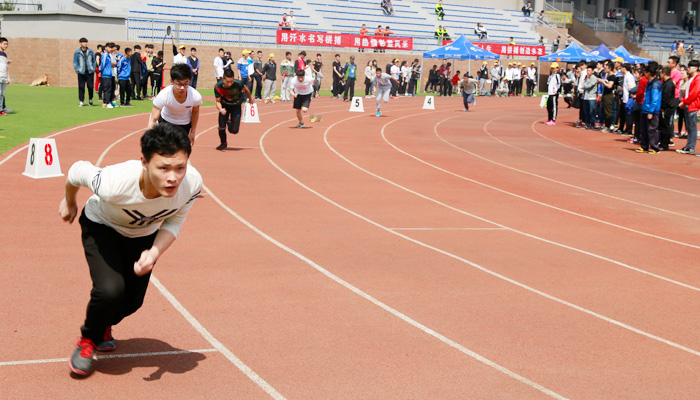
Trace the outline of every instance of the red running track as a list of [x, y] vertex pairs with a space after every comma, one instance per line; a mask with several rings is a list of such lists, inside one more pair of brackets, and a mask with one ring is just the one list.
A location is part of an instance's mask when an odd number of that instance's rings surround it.
[[[630, 398], [700, 398], [700, 315], [699, 229], [700, 159], [671, 153], [640, 155], [618, 136], [570, 128], [577, 112], [563, 109], [557, 127], [545, 126], [535, 99], [482, 99], [470, 113], [461, 112], [461, 99], [436, 99], [436, 111], [421, 110], [422, 99], [402, 98], [385, 105], [381, 119], [372, 116], [373, 101], [366, 101], [367, 113], [348, 113], [348, 105], [332, 99], [313, 100], [312, 111], [323, 114], [324, 120], [298, 131], [289, 104], [260, 105], [262, 124], [243, 124], [240, 135], [229, 135], [230, 149], [219, 153], [214, 108], [205, 108], [191, 162], [203, 175], [207, 191], [193, 209], [179, 239], [158, 264], [144, 308], [115, 328], [119, 351], [98, 361], [97, 372], [87, 379], [71, 379], [66, 363], [84, 315], [90, 284], [77, 227], [61, 223], [57, 215], [64, 179], [32, 180], [21, 175], [27, 151], [21, 148], [0, 158], [0, 183], [3, 187], [0, 255], [3, 259], [0, 312], [0, 397], [5, 398], [264, 398], [319, 399], [336, 398], [417, 399]], [[105, 165], [138, 157], [138, 140], [147, 116], [137, 115], [56, 133], [63, 171], [80, 158]]]

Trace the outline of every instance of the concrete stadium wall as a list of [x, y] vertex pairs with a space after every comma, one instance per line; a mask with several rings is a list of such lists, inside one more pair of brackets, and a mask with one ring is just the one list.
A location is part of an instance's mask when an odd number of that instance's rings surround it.
[[2, 14], [2, 35], [7, 36], [27, 38], [75, 39], [82, 37], [89, 37], [93, 39], [106, 41], [127, 40], [127, 31], [124, 16], [116, 16], [93, 14], [84, 14], [57, 12], [45, 12], [8, 12]]

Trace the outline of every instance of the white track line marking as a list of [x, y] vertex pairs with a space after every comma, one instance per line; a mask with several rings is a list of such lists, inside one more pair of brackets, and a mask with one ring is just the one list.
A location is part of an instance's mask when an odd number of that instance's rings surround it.
[[[678, 240], [672, 239], [641, 231], [579, 213], [546, 203], [513, 193], [479, 181], [463, 176], [427, 162], [400, 149], [385, 139], [387, 143], [393, 147], [398, 151], [426, 165], [456, 177], [491, 189], [523, 200], [572, 215], [624, 230], [641, 235], [676, 244], [697, 249], [700, 249], [700, 246]], [[457, 146], [441, 137], [437, 131], [437, 127], [443, 122], [448, 119], [445, 119], [437, 123], [434, 128], [435, 135], [441, 140], [447, 144], [459, 150], [474, 156], [496, 164], [498, 163], [488, 160], [477, 154]], [[514, 168], [506, 166], [508, 168]]]
[[663, 170], [651, 168], [646, 166], [623, 161], [618, 159], [607, 157], [601, 155], [576, 148], [562, 143], [547, 137], [543, 135], [535, 129], [535, 125], [539, 122], [543, 121], [543, 119], [539, 119], [534, 121], [531, 125], [533, 132], [545, 139], [564, 147], [578, 151], [582, 153], [586, 154], [607, 160], [612, 161], [623, 164], [632, 166], [638, 168], [650, 170], [656, 172], [679, 176], [694, 180], [700, 180], [700, 178], [690, 176]]
[[[401, 238], [469, 265], [481, 271], [541, 296], [630, 331], [700, 357], [700, 352], [682, 345], [644, 331], [554, 296], [529, 286], [484, 267], [478, 264], [446, 251], [391, 230], [384, 226], [337, 203], [307, 186], [277, 165], [269, 158], [262, 145], [262, 141], [267, 132], [261, 138], [261, 147], [263, 147], [263, 153], [268, 159], [270, 163], [293, 181], [310, 192], [340, 209], [364, 221]], [[485, 219], [454, 208], [404, 187], [388, 179], [375, 174], [353, 163], [338, 152], [326, 141], [328, 148], [354, 167], [372, 176], [420, 197], [481, 220], [489, 222]], [[553, 242], [498, 224], [493, 223], [509, 230], [520, 234], [567, 248], [602, 259], [609, 260], [600, 256]], [[637, 269], [628, 265], [629, 268], [699, 292], [700, 289]], [[324, 142], [327, 137], [328, 132], [336, 125], [356, 117], [350, 117], [335, 123], [328, 127], [324, 135]], [[384, 125], [381, 132], [383, 136], [385, 127], [398, 120], [413, 117], [407, 116], [399, 118]], [[624, 266], [626, 265], [612, 260], [608, 261]]]
[[[218, 198], [209, 188], [204, 186], [212, 199], [239, 221], [265, 239], [298, 258], [327, 277], [361, 297], [414, 327], [467, 355], [500, 372], [528, 386], [556, 399], [566, 399], [565, 397], [498, 364], [469, 349], [420, 323], [375, 298], [335, 275], [301, 254], [268, 235], [236, 213]], [[294, 182], [332, 204], [374, 225], [391, 232], [390, 230], [343, 207], [303, 184], [277, 165], [269, 156], [265, 150], [263, 141], [266, 135], [274, 129], [288, 121], [284, 121], [267, 130], [260, 138], [260, 145], [263, 154], [270, 164]], [[364, 115], [344, 119], [331, 125], [328, 129], [341, 122], [364, 116]], [[408, 238], [402, 235], [397, 235]]]
[[[157, 352], [135, 353], [122, 354], [102, 355], [97, 355], [98, 359], [107, 359], [126, 358], [145, 357], [162, 356], [187, 354], [213, 352], [218, 352], [218, 349], [197, 349], [195, 350], [185, 350], [169, 351]], [[0, 367], [5, 366], [11, 366], [35, 364], [60, 363], [68, 361], [68, 358], [57, 358], [55, 359], [23, 360], [19, 361], [0, 362]]]
[[453, 230], [472, 231], [476, 231], [499, 230], [505, 230], [505, 228], [389, 228], [387, 229], [396, 230], [421, 231], [440, 231]]

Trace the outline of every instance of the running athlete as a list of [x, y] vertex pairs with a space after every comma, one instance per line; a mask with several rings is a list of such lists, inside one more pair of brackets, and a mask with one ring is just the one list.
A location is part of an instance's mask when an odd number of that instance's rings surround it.
[[171, 81], [171, 85], [160, 92], [153, 101], [153, 106], [147, 129], [153, 128], [156, 123], [169, 123], [179, 127], [189, 134], [190, 141], [194, 144], [195, 138], [195, 134], [199, 116], [199, 108], [203, 101], [200, 93], [189, 86], [191, 80], [192, 74], [191, 68], [186, 64], [175, 64], [170, 71]]
[[76, 348], [69, 360], [70, 369], [77, 375], [86, 376], [93, 372], [95, 360], [94, 351], [112, 351], [117, 347], [111, 332], [113, 326], [139, 309], [143, 303], [152, 270], [157, 261], [176, 239], [191, 207], [201, 191], [202, 179], [197, 170], [187, 163], [192, 147], [186, 133], [171, 124], [159, 124], [145, 132], [141, 139], [141, 159], [99, 168], [86, 161], [78, 161], [70, 168], [65, 186], [65, 196], [59, 206], [59, 215], [65, 222], [72, 223], [77, 215], [76, 197], [80, 187], [85, 186], [95, 193], [86, 202], [79, 220], [84, 250], [93, 284], [84, 322]]
[[219, 135], [221, 143], [216, 149], [224, 151], [227, 147], [226, 127], [228, 124], [228, 129], [230, 133], [235, 134], [239, 132], [241, 116], [241, 106], [245, 99], [249, 97], [251, 106], [255, 102], [248, 89], [240, 80], [235, 80], [233, 71], [230, 69], [224, 71], [222, 80], [217, 83], [214, 89], [216, 100], [216, 106], [219, 111], [219, 116], [218, 120], [219, 126]]
[[392, 89], [392, 80], [397, 86], [399, 83], [395, 78], [388, 74], [383, 72], [381, 68], [376, 68], [376, 76], [374, 80], [374, 85], [375, 89], [376, 97], [377, 110], [376, 117], [380, 117], [382, 113], [381, 112], [381, 103], [382, 99], [385, 103], [389, 102], [390, 93]]
[[302, 119], [302, 112], [307, 113], [309, 109], [311, 99], [313, 92], [313, 85], [315, 81], [315, 77], [306, 75], [304, 69], [300, 69], [295, 72], [296, 77], [291, 84], [291, 94], [294, 99], [293, 108], [296, 109], [296, 113], [299, 123], [295, 128], [302, 128], [305, 126]]

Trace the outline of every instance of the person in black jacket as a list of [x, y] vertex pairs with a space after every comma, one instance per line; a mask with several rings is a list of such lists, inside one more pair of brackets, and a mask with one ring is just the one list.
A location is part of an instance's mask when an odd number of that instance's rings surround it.
[[675, 110], [678, 105], [678, 99], [675, 98], [675, 84], [670, 77], [671, 73], [671, 69], [668, 67], [664, 67], [661, 72], [660, 76], [663, 83], [662, 86], [661, 112], [659, 124], [660, 138], [660, 143], [659, 147], [661, 151], [668, 151], [673, 131], [673, 118]]
[[424, 91], [427, 92], [434, 92], [435, 90], [436, 85], [438, 77], [437, 76], [437, 65], [433, 65], [432, 69], [429, 70], [428, 80], [426, 83]]
[[140, 96], [141, 90], [141, 83], [142, 79], [141, 75], [142, 67], [142, 57], [140, 51], [142, 47], [138, 44], [134, 46], [134, 51], [130, 58], [131, 66], [130, 78], [131, 84], [131, 98], [135, 100], [143, 100]]

